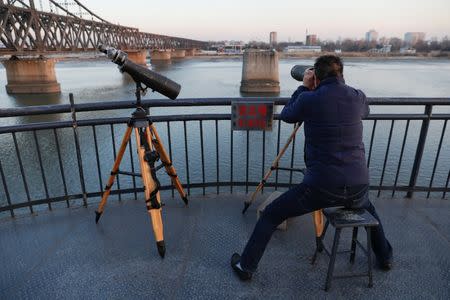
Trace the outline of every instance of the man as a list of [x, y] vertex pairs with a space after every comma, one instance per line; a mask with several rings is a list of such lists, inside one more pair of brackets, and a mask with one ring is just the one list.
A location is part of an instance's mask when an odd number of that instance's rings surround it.
[[[313, 67], [305, 72], [303, 86], [299, 87], [281, 112], [281, 119], [288, 123], [303, 122], [305, 135], [305, 153], [307, 170], [302, 183], [295, 186], [268, 205], [258, 221], [242, 255], [234, 253], [231, 260], [232, 268], [241, 280], [250, 280], [276, 227], [286, 219], [305, 214], [327, 207], [343, 206], [351, 208], [365, 208], [380, 222], [374, 207], [368, 199], [368, 186], [369, 182], [368, 169], [366, 165], [364, 145], [362, 141], [363, 131], [362, 121], [370, 112], [364, 93], [345, 84], [343, 77], [343, 64], [338, 56], [326, 55], [318, 58]], [[379, 266], [386, 271], [392, 267], [392, 248], [385, 236], [381, 223], [372, 229], [372, 239], [371, 244]]]

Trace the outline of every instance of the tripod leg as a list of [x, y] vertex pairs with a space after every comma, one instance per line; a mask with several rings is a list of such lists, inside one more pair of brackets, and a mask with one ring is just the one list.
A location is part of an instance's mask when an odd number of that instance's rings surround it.
[[258, 186], [251, 196], [250, 200], [244, 202], [244, 208], [241, 214], [245, 214], [245, 213], [248, 208], [254, 201], [258, 193], [261, 191], [265, 184], [267, 180], [270, 176], [273, 170], [277, 168], [278, 166], [279, 161], [282, 157], [286, 151], [293, 140], [297, 132], [301, 125], [301, 123], [298, 123], [295, 127], [288, 140], [278, 155], [273, 162], [271, 168], [268, 170], [263, 179]]
[[[154, 168], [154, 161], [150, 161], [146, 160], [146, 152], [150, 150], [150, 153], [153, 149], [152, 145], [148, 143], [146, 135], [148, 135], [149, 127], [142, 129], [135, 128], [136, 139], [143, 183], [145, 187], [146, 206], [151, 219], [153, 231], [157, 245], [158, 251], [161, 257], [164, 257], [165, 253], [165, 246], [163, 232], [163, 226], [161, 212], [161, 202], [160, 198], [159, 187]], [[140, 129], [146, 131], [141, 135]]]
[[107, 199], [110, 194], [113, 183], [114, 185], [115, 178], [119, 169], [120, 164], [127, 146], [129, 140], [132, 132], [132, 127], [127, 127], [127, 129], [122, 140], [122, 141], [117, 157], [115, 161], [107, 184], [100, 203], [98, 208], [96, 212], [96, 222], [97, 224], [104, 210], [105, 204], [106, 206]]
[[[186, 194], [178, 177], [177, 173], [173, 165], [171, 160], [164, 147], [156, 129], [154, 125], [150, 125], [150, 129], [151, 133], [156, 138], [151, 141], [153, 144], [156, 150], [159, 154], [161, 161], [165, 168], [167, 173], [171, 179], [173, 186], [176, 188], [185, 204], [188, 205], [188, 199]], [[151, 140], [151, 136], [147, 137]]]

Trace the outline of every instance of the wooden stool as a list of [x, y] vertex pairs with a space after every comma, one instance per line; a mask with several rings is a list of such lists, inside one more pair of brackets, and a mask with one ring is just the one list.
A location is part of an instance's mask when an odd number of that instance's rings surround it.
[[[323, 249], [330, 258], [325, 285], [325, 292], [330, 289], [332, 279], [337, 278], [359, 277], [368, 276], [369, 278], [369, 287], [373, 286], [372, 270], [371, 239], [371, 232], [370, 227], [374, 227], [379, 225], [378, 221], [365, 209], [328, 208], [322, 211], [327, 219], [324, 230], [321, 237], [322, 242], [330, 223], [335, 229], [335, 234], [331, 254], [325, 246]], [[346, 253], [350, 252], [350, 263], [354, 263], [356, 251], [356, 245], [361, 248], [367, 257], [368, 269], [367, 273], [344, 274], [333, 276], [335, 262], [337, 253]], [[352, 241], [350, 250], [342, 251], [338, 252], [338, 248], [341, 232], [343, 228], [353, 228]], [[357, 240], [358, 231], [359, 227], [365, 227], [367, 234], [367, 246], [366, 248]], [[314, 264], [320, 249], [317, 248], [312, 259], [312, 264]]]

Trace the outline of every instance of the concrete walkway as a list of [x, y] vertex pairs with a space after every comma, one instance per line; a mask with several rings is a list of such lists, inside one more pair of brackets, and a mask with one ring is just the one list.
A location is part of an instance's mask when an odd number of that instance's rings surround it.
[[[94, 222], [95, 205], [85, 208], [61, 208], [34, 216], [27, 216], [14, 219], [4, 218], [0, 220], [0, 299], [21, 299], [25, 298], [44, 299], [131, 299], [136, 298], [161, 299], [360, 299], [450, 299], [450, 200], [436, 200], [375, 199], [374, 203], [382, 218], [388, 236], [394, 248], [395, 266], [391, 272], [374, 271], [374, 288], [367, 288], [367, 278], [359, 278], [335, 280], [329, 293], [323, 291], [328, 259], [321, 255], [316, 265], [312, 267], [309, 262], [314, 249], [314, 234], [311, 215], [290, 220], [287, 232], [279, 231], [275, 233], [262, 260], [258, 271], [250, 283], [242, 283], [233, 274], [229, 265], [230, 255], [236, 251], [241, 252], [254, 226], [257, 205], [252, 206], [244, 218], [241, 214], [243, 195], [223, 195], [202, 197], [191, 197], [191, 205], [186, 209], [178, 199], [169, 199], [164, 211], [165, 233], [167, 252], [164, 260], [159, 257], [143, 201], [128, 200], [121, 203], [111, 201], [97, 227]], [[337, 258], [336, 272], [350, 270], [346, 255]], [[352, 270], [364, 267], [364, 257], [360, 251]], [[341, 246], [350, 247], [350, 232], [344, 232]], [[326, 240], [330, 243], [331, 233]]]

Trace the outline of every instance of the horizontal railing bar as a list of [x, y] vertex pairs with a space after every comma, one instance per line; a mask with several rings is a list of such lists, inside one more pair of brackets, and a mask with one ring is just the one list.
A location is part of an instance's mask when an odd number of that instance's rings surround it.
[[[428, 118], [429, 117], [425, 114], [403, 114], [400, 113], [396, 114], [371, 114], [363, 120], [423, 120]], [[430, 118], [430, 120], [446, 120], [450, 119], [450, 114], [433, 114]]]
[[129, 176], [138, 177], [142, 177], [142, 175], [138, 173], [131, 172], [125, 171], [119, 171], [121, 170], [117, 171], [117, 174], [125, 175]]
[[[142, 100], [142, 106], [151, 108], [160, 107], [176, 107], [199, 106], [229, 106], [234, 101], [254, 101], [262, 97], [239, 97], [241, 98], [190, 98], [174, 100], [163, 99], [147, 100]], [[49, 114], [70, 113], [70, 104], [59, 104], [57, 105], [46, 105], [32, 106], [13, 108], [6, 108], [0, 109], [0, 117], [12, 117]], [[368, 98], [368, 104], [373, 105], [442, 105], [450, 105], [450, 98], [397, 98], [376, 97], [374, 98]], [[136, 107], [136, 101], [122, 100], [120, 101], [104, 101], [96, 103], [83, 103], [74, 105], [77, 112], [83, 112], [103, 110], [128, 109]], [[284, 97], [263, 97], [266, 100], [273, 101], [275, 105], [284, 105], [288, 102], [290, 98]]]
[[433, 114], [430, 118], [430, 120], [445, 120], [450, 119], [450, 114]]
[[372, 114], [365, 118], [365, 120], [425, 120], [423, 119], [429, 118], [424, 114], [402, 114], [398, 113], [400, 114]]
[[[68, 128], [73, 126], [72, 121], [58, 121], [56, 122], [48, 122], [32, 123], [20, 125], [6, 126], [0, 127], [0, 134], [16, 132], [24, 132], [36, 130], [43, 130], [63, 128]], [[151, 119], [154, 122], [170, 122], [219, 120], [230, 120], [232, 114], [190, 114], [186, 115], [176, 115], [156, 116], [152, 116]], [[424, 114], [374, 114], [368, 116], [365, 120], [423, 120], [428, 117]], [[117, 124], [124, 124], [128, 122], [129, 118], [127, 117], [121, 117], [119, 118], [113, 118], [91, 119], [77, 121], [78, 127], [93, 126]], [[450, 114], [434, 114], [431, 118], [431, 120], [450, 120]], [[277, 120], [280, 118], [279, 114], [275, 114], [273, 119]]]
[[[1, 207], [0, 208], [0, 212], [8, 211], [21, 208], [25, 208], [31, 206], [40, 205], [71, 200], [78, 200], [83, 198], [83, 194], [76, 194], [72, 195], [55, 197], [47, 199], [33, 200], [30, 202], [24, 202]], [[213, 182], [184, 184], [184, 188], [198, 189], [210, 187], [217, 187], [242, 186], [240, 187], [250, 186], [255, 187], [259, 185], [259, 182], [247, 182], [244, 181], [240, 182]], [[450, 192], [450, 188], [440, 187], [435, 187], [431, 188], [423, 186], [418, 186], [411, 188], [408, 186], [397, 186], [396, 190], [405, 192], [409, 191], [422, 192], [429, 192], [427, 191], [436, 192]], [[111, 191], [111, 195], [126, 194], [131, 194], [137, 192], [143, 192], [144, 188], [128, 188], [130, 189], [114, 190]], [[264, 187], [276, 187], [288, 188], [292, 185], [288, 183], [283, 183], [267, 182]], [[371, 185], [369, 190], [393, 190], [395, 186], [386, 186], [380, 187]], [[103, 192], [92, 192], [85, 194], [88, 198], [101, 196]], [[171, 184], [166, 186], [161, 186], [159, 190], [171, 190], [172, 188]]]
[[[429, 188], [427, 187], [420, 186], [416, 186], [412, 188], [408, 186], [400, 186], [402, 187], [397, 186], [396, 188], [395, 186], [396, 191], [402, 191], [409, 192], [407, 191], [422, 192], [428, 192]], [[371, 185], [369, 186], [370, 190], [375, 190], [392, 191], [394, 188], [394, 186], [375, 186]], [[430, 190], [433, 192], [439, 192], [450, 191], [450, 188], [440, 187], [434, 187]]]
[[[76, 200], [83, 199], [83, 194], [74, 194], [72, 195], [55, 197], [47, 199], [42, 199], [30, 201], [32, 205], [39, 205], [51, 203], [60, 202], [68, 200]], [[124, 194], [138, 192], [143, 192], [144, 190], [143, 188], [135, 189], [131, 188], [131, 189], [116, 190], [112, 190], [110, 194], [113, 195], [117, 195], [120, 193]], [[6, 207], [0, 207], [0, 212], [6, 211], [12, 209], [16, 209], [28, 207], [29, 202], [25, 202], [21, 203], [13, 204], [10, 207], [9, 205], [7, 210]], [[102, 192], [93, 192], [89, 193], [85, 193], [88, 198], [95, 197], [100, 197], [102, 194]]]
[[401, 105], [399, 106], [406, 105], [450, 105], [450, 98], [441, 98], [437, 97], [433, 98], [407, 97], [368, 97], [367, 99], [369, 105]]
[[298, 169], [300, 168], [296, 168], [280, 167], [276, 167], [274, 168], [270, 168], [273, 170], [281, 170], [288, 171], [299, 172], [304, 174], [306, 172], [306, 168]]
[[[35, 130], [43, 130], [72, 127], [73, 125], [72, 121], [59, 121], [57, 122], [44, 122], [0, 127], [0, 134], [16, 132], [23, 132]], [[158, 116], [152, 116], [151, 121], [156, 123], [161, 122], [177, 122], [188, 121], [211, 120], [230, 120], [231, 116], [230, 114], [196, 114], [194, 115], [180, 115]], [[97, 119], [77, 120], [77, 127], [96, 126], [118, 124], [126, 124], [130, 118], [126, 117], [121, 117], [119, 118], [107, 118]]]

